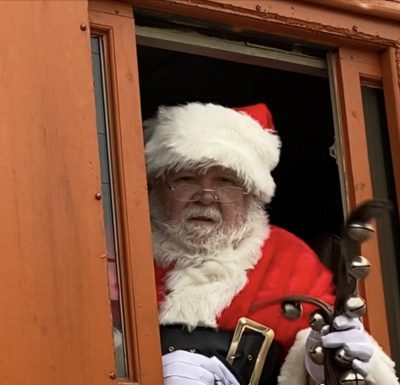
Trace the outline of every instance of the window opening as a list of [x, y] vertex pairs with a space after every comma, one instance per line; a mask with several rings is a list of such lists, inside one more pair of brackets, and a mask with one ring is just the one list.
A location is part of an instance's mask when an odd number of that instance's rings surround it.
[[110, 144], [110, 135], [108, 123], [105, 83], [105, 78], [104, 74], [102, 41], [100, 37], [92, 37], [91, 41], [95, 97], [97, 130], [101, 175], [102, 198], [106, 241], [107, 259], [110, 301], [113, 325], [114, 346], [117, 374], [118, 377], [127, 377], [126, 348], [125, 344], [124, 319], [123, 314], [119, 259], [113, 188], [113, 179], [111, 163]]
[[[207, 46], [208, 37], [204, 37], [197, 47], [193, 47], [189, 36], [169, 42], [166, 30], [162, 32], [164, 38], [158, 39], [156, 31], [152, 34], [138, 27], [137, 45], [142, 113], [143, 118], [151, 118], [159, 105], [171, 105], [194, 101], [218, 103], [227, 106], [241, 106], [265, 101], [272, 112], [277, 131], [283, 143], [280, 163], [273, 174], [277, 185], [277, 191], [268, 210], [271, 223], [281, 226], [309, 242], [312, 247], [317, 244], [315, 240], [329, 234], [339, 234], [343, 218], [342, 200], [338, 165], [330, 150], [335, 141], [335, 134], [329, 81], [326, 60], [316, 57], [314, 63], [317, 67], [308, 66], [309, 61], [288, 62], [285, 52], [268, 59], [264, 56], [256, 57], [256, 48], [249, 54], [244, 54], [244, 47], [224, 52], [225, 40], [211, 46]], [[241, 54], [242, 60], [236, 60]]]
[[378, 240], [380, 253], [386, 305], [390, 312], [388, 319], [391, 345], [391, 352], [394, 360], [400, 364], [400, 304], [399, 283], [400, 263], [396, 257], [400, 252], [400, 241], [398, 235], [400, 231], [398, 216], [398, 203], [396, 199], [393, 168], [391, 156], [389, 136], [385, 110], [383, 89], [367, 85], [361, 85], [367, 137], [367, 142], [372, 178], [373, 193], [375, 198], [389, 199], [394, 204], [394, 210], [388, 214], [377, 218]]
[[191, 31], [187, 31], [165, 28], [164, 29], [138, 25], [136, 28], [137, 44], [155, 48], [168, 49], [175, 51], [233, 61], [239, 63], [250, 64], [276, 69], [307, 73], [317, 76], [327, 76], [327, 67], [325, 58], [318, 57], [309, 55], [302, 52], [299, 45], [293, 45], [293, 49], [290, 51], [268, 46], [249, 40], [231, 40], [223, 39], [213, 36], [206, 36], [197, 32]]

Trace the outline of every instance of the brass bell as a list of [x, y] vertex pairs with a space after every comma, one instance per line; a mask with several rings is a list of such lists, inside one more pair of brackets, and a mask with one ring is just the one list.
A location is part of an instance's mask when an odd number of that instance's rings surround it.
[[300, 303], [295, 301], [285, 301], [281, 303], [281, 308], [283, 315], [286, 319], [296, 319], [300, 317], [302, 315], [303, 311], [302, 307]]
[[365, 278], [369, 273], [371, 265], [367, 258], [366, 258], [362, 256], [358, 256], [353, 259], [349, 273], [355, 278], [357, 279], [361, 278]]
[[374, 234], [375, 230], [371, 224], [367, 223], [362, 223], [354, 222], [347, 225], [347, 233], [350, 238], [358, 242], [363, 242], [371, 238]]
[[313, 362], [318, 365], [322, 365], [324, 362], [324, 351], [322, 346], [321, 343], [317, 343], [313, 345], [308, 351], [310, 357]]
[[337, 349], [335, 353], [334, 358], [337, 364], [341, 366], [346, 368], [351, 367], [352, 361], [353, 361], [353, 357], [349, 356], [346, 352], [344, 348], [343, 347], [338, 349]]
[[358, 296], [350, 296], [345, 302], [344, 306], [344, 310], [345, 314], [352, 318], [358, 318], [364, 315], [366, 311], [366, 303], [364, 299]]
[[323, 326], [324, 326], [327, 324], [324, 318], [321, 314], [320, 312], [316, 311], [311, 314], [309, 323], [311, 328], [315, 331], [320, 332]]
[[340, 384], [343, 385], [365, 385], [365, 379], [361, 374], [357, 373], [352, 370], [348, 370], [350, 371], [346, 371], [341, 377], [340, 380]]

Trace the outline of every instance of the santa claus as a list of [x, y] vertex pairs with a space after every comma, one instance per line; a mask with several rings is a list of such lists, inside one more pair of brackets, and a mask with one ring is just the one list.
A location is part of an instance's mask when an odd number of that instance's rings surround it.
[[[278, 163], [281, 143], [274, 129], [271, 114], [264, 104], [232, 109], [213, 104], [190, 103], [172, 107], [160, 107], [155, 117], [145, 122], [145, 150], [148, 176], [157, 289], [163, 351], [164, 382], [169, 385], [186, 384], [241, 384], [248, 383], [292, 385], [305, 385], [310, 378], [317, 383], [323, 383], [323, 367], [311, 361], [305, 349], [316, 341], [321, 341], [325, 347], [344, 346], [352, 361], [353, 369], [378, 385], [398, 385], [393, 363], [363, 329], [361, 322], [347, 319], [338, 320], [338, 331], [324, 336], [307, 328], [312, 307], [305, 307], [303, 316], [295, 320], [288, 320], [282, 315], [279, 299], [285, 296], [301, 294], [315, 297], [330, 303], [334, 302], [332, 276], [306, 244], [291, 233], [270, 224], [264, 208], [274, 195], [275, 185], [271, 172]], [[262, 329], [260, 335], [256, 332], [244, 333], [240, 342], [241, 346], [232, 357], [227, 357], [233, 333], [242, 316]], [[259, 360], [260, 338], [266, 340], [265, 330], [274, 332], [274, 341], [268, 344], [269, 349], [262, 373], [256, 364]]]

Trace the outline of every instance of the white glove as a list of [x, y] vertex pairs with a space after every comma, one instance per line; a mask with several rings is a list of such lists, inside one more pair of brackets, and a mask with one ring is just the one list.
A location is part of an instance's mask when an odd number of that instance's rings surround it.
[[312, 330], [306, 342], [306, 346], [305, 365], [308, 372], [315, 382], [319, 384], [324, 382], [324, 366], [313, 363], [308, 353], [316, 343], [321, 343], [324, 348], [338, 348], [343, 347], [347, 356], [352, 357], [352, 369], [365, 377], [369, 374], [369, 362], [373, 353], [373, 347], [370, 339], [359, 319], [355, 318], [351, 318], [344, 315], [335, 317], [333, 321], [334, 330], [329, 333], [329, 326], [323, 327], [321, 333]]
[[234, 376], [217, 357], [207, 357], [200, 354], [181, 350], [176, 351], [163, 355], [162, 359], [163, 369], [164, 385], [240, 385], [238, 381]]

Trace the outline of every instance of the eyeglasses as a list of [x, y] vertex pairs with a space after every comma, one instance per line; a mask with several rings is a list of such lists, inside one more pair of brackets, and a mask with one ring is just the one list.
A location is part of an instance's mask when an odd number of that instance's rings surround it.
[[221, 203], [235, 203], [240, 201], [243, 197], [243, 196], [248, 194], [248, 192], [244, 191], [243, 188], [236, 186], [224, 185], [218, 186], [212, 189], [207, 188], [203, 188], [200, 184], [181, 183], [174, 185], [172, 185], [167, 182], [166, 183], [169, 189], [174, 192], [175, 199], [179, 201], [186, 202], [193, 202], [198, 201], [201, 197], [203, 193], [212, 193], [213, 201]]

